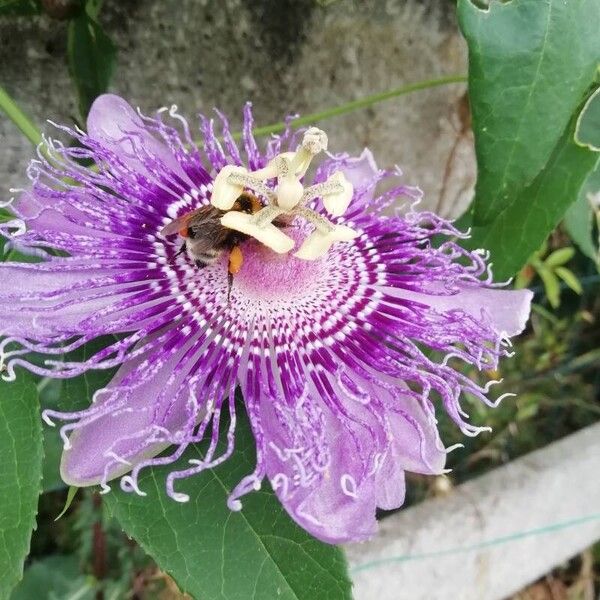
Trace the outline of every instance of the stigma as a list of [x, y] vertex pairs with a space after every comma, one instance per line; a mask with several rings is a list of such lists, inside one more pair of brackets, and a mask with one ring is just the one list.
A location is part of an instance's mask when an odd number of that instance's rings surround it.
[[[212, 205], [226, 213], [220, 220], [223, 226], [240, 232], [254, 238], [277, 253], [284, 254], [294, 249], [295, 241], [273, 222], [300, 218], [311, 226], [311, 230], [294, 254], [298, 259], [315, 260], [325, 255], [334, 243], [350, 241], [358, 236], [358, 232], [348, 226], [333, 222], [324, 215], [308, 206], [314, 199], [321, 198], [326, 212], [336, 219], [345, 214], [353, 195], [353, 187], [341, 171], [334, 172], [326, 181], [305, 187], [302, 181], [314, 157], [327, 149], [328, 139], [325, 132], [315, 127], [311, 127], [305, 132], [301, 143], [295, 152], [285, 152], [274, 157], [265, 167], [252, 172], [242, 166], [227, 165], [220, 170], [215, 179], [211, 199]], [[244, 190], [250, 190], [266, 199], [266, 205], [253, 214], [246, 214], [232, 209], [236, 200]], [[276, 180], [273, 186], [265, 182]]]

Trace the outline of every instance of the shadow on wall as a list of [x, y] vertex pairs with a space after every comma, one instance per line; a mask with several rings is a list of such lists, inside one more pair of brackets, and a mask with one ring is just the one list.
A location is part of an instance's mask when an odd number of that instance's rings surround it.
[[310, 25], [317, 2], [316, 0], [279, 0], [275, 2], [267, 0], [241, 0], [249, 15], [255, 30], [255, 35], [261, 39], [267, 52], [274, 61], [289, 64], [293, 63], [295, 51], [306, 40], [308, 27]]

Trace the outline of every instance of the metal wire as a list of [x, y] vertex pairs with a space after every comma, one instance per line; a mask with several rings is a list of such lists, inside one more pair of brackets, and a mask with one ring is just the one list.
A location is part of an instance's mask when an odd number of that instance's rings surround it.
[[362, 572], [393, 564], [463, 554], [476, 551], [482, 549], [505, 544], [528, 537], [536, 537], [582, 525], [591, 522], [600, 521], [600, 512], [589, 515], [558, 522], [537, 528], [517, 532], [465, 546], [438, 550], [430, 552], [393, 556], [371, 561], [350, 568], [350, 573]]

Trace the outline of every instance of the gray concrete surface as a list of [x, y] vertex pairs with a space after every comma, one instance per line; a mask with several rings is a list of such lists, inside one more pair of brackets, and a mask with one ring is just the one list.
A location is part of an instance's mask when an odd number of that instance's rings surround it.
[[[217, 106], [236, 118], [246, 98], [253, 100], [258, 124], [271, 123], [292, 112], [309, 113], [404, 84], [448, 74], [466, 73], [466, 49], [457, 29], [450, 0], [339, 0], [327, 3], [306, 0], [105, 0], [100, 20], [119, 48], [118, 65], [112, 88], [146, 111], [175, 102], [187, 116]], [[449, 156], [461, 130], [457, 109], [465, 86], [456, 84], [399, 98], [322, 124], [328, 130], [332, 150], [360, 151], [366, 144], [372, 148], [381, 166], [401, 165], [408, 183], [419, 185], [425, 190], [427, 206], [435, 208], [440, 203], [441, 187], [445, 187], [442, 212], [449, 213], [456, 201], [468, 198], [475, 174], [470, 135], [462, 136], [450, 165], [448, 181], [442, 186]], [[64, 122], [76, 115], [76, 104], [66, 68], [64, 23], [46, 18], [0, 19], [0, 82], [40, 125], [47, 118]], [[24, 184], [24, 169], [32, 152], [28, 142], [0, 115], [0, 185], [3, 190]]]
[[455, 488], [447, 497], [430, 500], [395, 514], [382, 521], [380, 534], [374, 541], [347, 546], [356, 600], [502, 600], [548, 572], [554, 567], [600, 539], [600, 427], [599, 423]]

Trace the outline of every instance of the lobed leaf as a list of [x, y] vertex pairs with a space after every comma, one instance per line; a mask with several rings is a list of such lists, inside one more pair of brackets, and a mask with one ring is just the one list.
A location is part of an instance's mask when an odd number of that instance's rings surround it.
[[565, 215], [564, 221], [564, 225], [571, 238], [578, 246], [581, 251], [587, 256], [593, 260], [598, 260], [598, 249], [594, 240], [593, 231], [594, 214], [587, 194], [594, 194], [600, 192], [600, 168], [597, 167], [587, 178], [578, 195], [576, 202], [570, 206]]
[[[169, 498], [165, 491], [165, 476], [173, 468], [152, 468], [140, 477], [140, 489], [148, 495], [143, 497], [115, 489], [105, 497], [109, 506], [127, 534], [133, 537], [155, 560], [162, 569], [172, 576], [182, 589], [198, 599], [259, 600], [290, 600], [324, 598], [334, 600], [351, 598], [350, 585], [344, 556], [339, 548], [324, 544], [313, 538], [291, 520], [271, 490], [264, 488], [243, 498], [243, 509], [239, 512], [231, 512], [226, 505], [227, 496], [242, 477], [253, 470], [255, 457], [254, 440], [246, 419], [239, 419], [236, 430], [236, 450], [233, 456], [219, 467], [179, 482], [177, 488], [191, 497], [188, 503], [180, 504]], [[178, 465], [183, 469], [189, 459], [203, 457], [201, 445], [188, 450]]]
[[600, 60], [600, 4], [597, 0], [579, 0], [572, 2], [561, 0], [512, 0], [508, 2], [491, 1], [487, 9], [478, 8], [471, 0], [458, 0], [458, 14], [460, 26], [469, 48], [469, 91], [479, 175], [473, 209], [473, 224], [480, 227], [492, 223], [516, 199], [527, 203], [528, 197], [523, 190], [531, 189], [555, 152], [560, 139], [576, 109], [595, 78]]
[[577, 120], [575, 135], [575, 141], [579, 144], [595, 151], [600, 151], [600, 88], [598, 88], [587, 100]]
[[34, 529], [38, 498], [40, 491], [43, 452], [42, 445], [42, 433], [36, 387], [29, 377], [21, 372], [15, 382], [0, 382], [0, 583], [0, 599], [8, 598], [10, 591], [22, 577], [24, 560], [28, 554], [32, 530]]
[[514, 194], [511, 201], [491, 224], [472, 228], [472, 237], [464, 244], [470, 248], [484, 248], [490, 251], [496, 278], [500, 280], [510, 278], [525, 264], [532, 253], [540, 247], [550, 232], [557, 226], [567, 209], [576, 199], [588, 175], [598, 163], [599, 155], [577, 145], [573, 139], [574, 122], [563, 134], [561, 139], [555, 148], [544, 170], [536, 177], [532, 183]]

